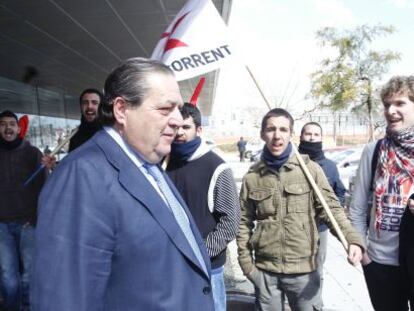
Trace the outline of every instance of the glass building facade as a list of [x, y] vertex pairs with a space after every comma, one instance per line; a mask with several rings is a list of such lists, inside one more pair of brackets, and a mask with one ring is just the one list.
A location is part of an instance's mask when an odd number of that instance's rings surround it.
[[[10, 110], [17, 114], [19, 118], [24, 115], [28, 115], [29, 119], [29, 128], [25, 138], [42, 151], [47, 147], [52, 150], [79, 124], [80, 112], [77, 97], [66, 95], [63, 91], [41, 88], [35, 85], [28, 84], [0, 77], [0, 111]], [[64, 147], [61, 152], [66, 152]]]

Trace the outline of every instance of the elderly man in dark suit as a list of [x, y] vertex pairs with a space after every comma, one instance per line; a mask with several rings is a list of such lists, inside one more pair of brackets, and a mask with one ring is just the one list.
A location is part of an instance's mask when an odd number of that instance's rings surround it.
[[33, 311], [83, 311], [106, 310], [111, 311], [160, 310], [179, 311], [186, 310], [209, 311], [214, 310], [210, 281], [210, 265], [203, 241], [184, 202], [168, 178], [157, 164], [170, 150], [170, 146], [182, 121], [179, 108], [183, 104], [178, 87], [171, 69], [158, 62], [140, 58], [126, 60], [110, 74], [105, 82], [104, 99], [100, 112], [104, 128], [88, 141], [65, 158], [55, 171], [41, 194], [37, 236], [37, 243], [31, 292]]

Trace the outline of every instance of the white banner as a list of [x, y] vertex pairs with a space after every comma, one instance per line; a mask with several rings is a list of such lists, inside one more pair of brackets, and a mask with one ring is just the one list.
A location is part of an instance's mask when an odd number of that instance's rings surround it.
[[233, 54], [233, 47], [230, 42], [227, 27], [213, 4], [210, 0], [189, 0], [180, 11], [164, 33], [154, 50], [151, 57], [153, 59], [159, 60], [170, 67], [174, 72], [178, 81], [184, 80], [215, 70], [224, 64]]

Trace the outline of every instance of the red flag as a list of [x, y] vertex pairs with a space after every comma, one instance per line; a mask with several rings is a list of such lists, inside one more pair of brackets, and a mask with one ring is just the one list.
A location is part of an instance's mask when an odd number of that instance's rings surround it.
[[205, 77], [202, 77], [199, 81], [190, 100], [190, 103], [194, 106], [196, 107], [197, 105], [197, 101], [202, 89], [205, 82]]
[[28, 130], [29, 126], [29, 119], [27, 115], [23, 115], [18, 121], [18, 123], [20, 130], [19, 134], [19, 138], [23, 139], [25, 136]]

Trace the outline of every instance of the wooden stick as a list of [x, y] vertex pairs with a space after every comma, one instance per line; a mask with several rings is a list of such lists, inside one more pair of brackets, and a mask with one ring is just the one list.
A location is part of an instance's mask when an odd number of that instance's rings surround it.
[[298, 151], [295, 145], [291, 142], [293, 150], [296, 156], [303, 171], [311, 185], [321, 203], [333, 226], [338, 236], [338, 237], [346, 251], [348, 251], [348, 243], [345, 238], [345, 237], [340, 228], [330, 209], [325, 200], [321, 192], [313, 178], [309, 170]]
[[52, 156], [56, 155], [71, 138], [78, 132], [79, 128], [79, 126], [72, 131], [68, 137], [67, 137], [57, 146], [55, 148], [50, 154], [50, 156]]
[[272, 109], [272, 107], [267, 99], [265, 95], [262, 91], [252, 72], [248, 66], [246, 65], [245, 67], [250, 75], [250, 76], [255, 84], [257, 88], [265, 102], [268, 108], [268, 109]]
[[[58, 145], [58, 146], [48, 155], [52, 157], [59, 152], [66, 143], [76, 134], [79, 129], [79, 127], [75, 129], [74, 129], [69, 136]], [[40, 164], [37, 168], [31, 175], [24, 183], [23, 186], [26, 187], [45, 167], [45, 165], [44, 164]]]

